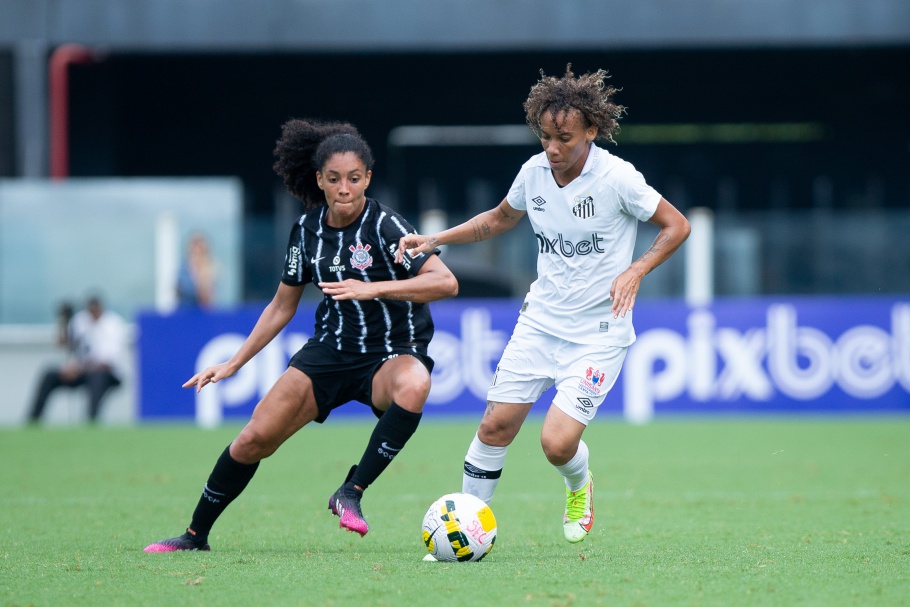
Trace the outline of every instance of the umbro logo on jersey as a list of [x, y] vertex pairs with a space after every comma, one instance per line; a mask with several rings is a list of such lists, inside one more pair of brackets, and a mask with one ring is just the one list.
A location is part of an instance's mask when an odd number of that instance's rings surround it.
[[532, 198], [532, 202], [534, 203], [533, 210], [538, 211], [545, 212], [545, 209], [541, 207], [547, 203], [545, 199], [539, 196]]
[[572, 211], [575, 216], [583, 219], [591, 217], [595, 215], [595, 210], [593, 198], [592, 196], [577, 196]]

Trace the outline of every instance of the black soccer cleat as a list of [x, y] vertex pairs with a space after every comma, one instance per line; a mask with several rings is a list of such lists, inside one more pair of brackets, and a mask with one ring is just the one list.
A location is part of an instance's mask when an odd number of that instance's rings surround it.
[[161, 552], [188, 551], [210, 551], [210, 545], [204, 541], [197, 541], [187, 532], [180, 536], [155, 542], [145, 547], [144, 552], [154, 553]]
[[350, 470], [345, 481], [337, 491], [330, 497], [328, 507], [332, 513], [340, 518], [339, 526], [349, 531], [359, 533], [363, 538], [369, 530], [369, 526], [362, 513], [360, 504], [362, 493], [353, 488], [347, 486], [356, 468], [356, 464]]

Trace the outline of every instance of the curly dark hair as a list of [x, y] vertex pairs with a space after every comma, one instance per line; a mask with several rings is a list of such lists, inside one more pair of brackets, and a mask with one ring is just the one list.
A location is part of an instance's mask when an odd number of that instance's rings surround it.
[[529, 95], [523, 106], [526, 112], [526, 122], [539, 137], [541, 133], [541, 116], [551, 112], [555, 117], [574, 108], [581, 113], [585, 127], [595, 126], [599, 129], [595, 138], [615, 143], [612, 135], [619, 131], [619, 119], [626, 110], [624, 106], [614, 103], [612, 98], [618, 89], [605, 84], [604, 80], [609, 77], [605, 70], [600, 70], [577, 77], [571, 70], [571, 63], [568, 63], [564, 77], [547, 76], [541, 69], [541, 79], [532, 87]]
[[308, 119], [291, 119], [282, 126], [282, 137], [277, 140], [274, 154], [278, 159], [273, 166], [276, 173], [282, 177], [288, 192], [302, 201], [305, 209], [310, 210], [326, 203], [325, 197], [316, 180], [316, 173], [321, 171], [328, 160], [333, 154], [351, 152], [358, 156], [368, 170], [372, 169], [374, 158], [369, 146], [354, 126], [343, 122], [325, 122]]

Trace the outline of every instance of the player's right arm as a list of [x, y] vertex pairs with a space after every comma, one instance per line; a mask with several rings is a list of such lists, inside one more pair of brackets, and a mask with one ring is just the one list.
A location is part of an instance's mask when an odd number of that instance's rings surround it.
[[282, 282], [270, 303], [265, 307], [252, 331], [236, 353], [226, 362], [209, 367], [195, 375], [183, 384], [183, 388], [196, 387], [196, 392], [209, 383], [214, 383], [233, 375], [245, 364], [275, 338], [278, 334], [290, 321], [296, 312], [305, 285], [289, 285]]
[[409, 234], [401, 238], [396, 253], [396, 262], [401, 263], [404, 250], [412, 250], [412, 254], [424, 253], [434, 250], [437, 246], [453, 244], [465, 244], [487, 240], [514, 228], [518, 222], [527, 212], [514, 209], [508, 202], [506, 198], [497, 207], [481, 213], [461, 224], [434, 235]]

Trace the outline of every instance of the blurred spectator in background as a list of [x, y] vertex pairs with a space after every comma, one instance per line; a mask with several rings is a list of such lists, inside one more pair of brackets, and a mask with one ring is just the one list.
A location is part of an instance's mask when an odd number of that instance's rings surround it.
[[72, 345], [73, 341], [70, 337], [70, 324], [73, 317], [74, 311], [73, 305], [69, 301], [65, 301], [60, 304], [57, 313], [57, 322], [56, 345], [66, 349], [67, 353], [72, 353], [73, 349]]
[[207, 308], [212, 307], [214, 300], [214, 290], [217, 271], [216, 265], [210, 254], [209, 244], [205, 236], [200, 233], [194, 233], [189, 240], [187, 246], [186, 256], [180, 268], [177, 283], [177, 299], [180, 306]]
[[61, 366], [46, 370], [40, 382], [30, 413], [30, 421], [34, 423], [40, 420], [50, 394], [59, 387], [73, 388], [86, 386], [88, 394], [88, 414], [90, 422], [97, 419], [103, 399], [110, 389], [121, 385], [121, 366], [125, 353], [125, 323], [117, 313], [105, 310], [100, 297], [92, 296], [88, 299], [86, 309], [73, 314], [71, 305], [62, 304], [58, 313], [58, 344], [67, 348], [68, 356]]

